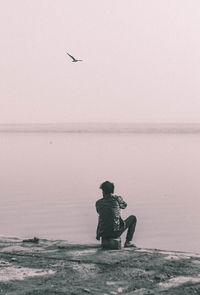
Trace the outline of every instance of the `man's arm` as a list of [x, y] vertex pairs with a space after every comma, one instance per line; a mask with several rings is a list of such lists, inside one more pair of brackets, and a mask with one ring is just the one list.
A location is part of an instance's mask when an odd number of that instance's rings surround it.
[[[100, 220], [98, 220], [98, 223], [96, 233], [96, 239], [99, 240], [100, 240], [101, 235], [100, 230]], [[98, 200], [96, 203], [96, 210], [99, 215], [99, 208], [100, 206]]]
[[99, 215], [100, 204], [98, 200], [96, 203], [96, 210]]
[[115, 196], [119, 204], [119, 206], [121, 209], [125, 209], [127, 207], [127, 203], [125, 202], [121, 196]]
[[100, 228], [100, 223], [98, 220], [98, 223], [96, 233], [96, 239], [99, 240], [100, 240], [101, 235]]

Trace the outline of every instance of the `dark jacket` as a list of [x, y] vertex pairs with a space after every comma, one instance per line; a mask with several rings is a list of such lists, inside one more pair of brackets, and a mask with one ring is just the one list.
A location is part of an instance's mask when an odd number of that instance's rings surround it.
[[127, 205], [127, 203], [123, 201], [122, 197], [110, 194], [108, 195], [104, 195], [104, 197], [96, 202], [96, 209], [99, 216], [98, 224], [97, 229], [97, 233], [96, 237], [99, 241], [100, 237], [112, 237], [112, 235], [116, 233], [123, 227], [124, 227], [124, 222], [121, 217], [120, 213], [120, 209], [125, 209]]

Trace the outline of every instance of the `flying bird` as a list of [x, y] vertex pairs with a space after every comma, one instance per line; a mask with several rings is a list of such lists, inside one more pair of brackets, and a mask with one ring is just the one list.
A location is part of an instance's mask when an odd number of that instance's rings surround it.
[[78, 59], [77, 59], [73, 57], [73, 56], [68, 53], [67, 53], [69, 57], [73, 58], [72, 59], [72, 62], [74, 62], [83, 61]]

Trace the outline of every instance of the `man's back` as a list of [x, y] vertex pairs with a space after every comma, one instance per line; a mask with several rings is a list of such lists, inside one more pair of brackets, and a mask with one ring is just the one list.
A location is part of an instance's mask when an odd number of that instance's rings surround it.
[[110, 194], [106, 195], [104, 195], [104, 197], [96, 202], [96, 209], [99, 215], [99, 221], [97, 229], [97, 237], [101, 236], [105, 237], [109, 236], [118, 231], [119, 231], [120, 227], [120, 226], [123, 222], [122, 218], [121, 220], [120, 209], [125, 209], [127, 205], [120, 196], [117, 196]]

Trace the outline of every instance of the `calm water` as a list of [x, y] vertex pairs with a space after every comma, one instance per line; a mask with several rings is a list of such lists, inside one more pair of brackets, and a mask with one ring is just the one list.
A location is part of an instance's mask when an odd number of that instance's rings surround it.
[[65, 239], [72, 242], [95, 242], [95, 235], [97, 220], [95, 205], [96, 200], [101, 197], [101, 192], [98, 188], [100, 183], [106, 180], [114, 181], [116, 188], [115, 193], [124, 197], [128, 204], [128, 208], [121, 213], [124, 219], [130, 214], [134, 214], [139, 218], [134, 241], [139, 246], [200, 252], [200, 237], [199, 233], [200, 223], [199, 202], [200, 192], [200, 134], [100, 134], [46, 133], [0, 133], [0, 192], [1, 200], [0, 213], [1, 235], [27, 237], [37, 236], [43, 238]]

